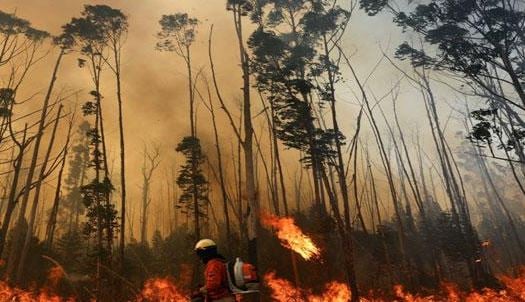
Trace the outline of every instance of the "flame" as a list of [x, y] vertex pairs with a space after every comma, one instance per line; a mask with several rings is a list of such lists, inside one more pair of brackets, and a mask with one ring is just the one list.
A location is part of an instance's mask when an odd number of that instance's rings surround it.
[[447, 283], [443, 284], [445, 295], [419, 296], [405, 293], [402, 286], [398, 285], [394, 288], [396, 296], [407, 302], [436, 302], [440, 301], [455, 302], [465, 301], [466, 302], [510, 302], [525, 301], [525, 269], [521, 275], [516, 278], [505, 276], [500, 277], [501, 282], [505, 285], [505, 289], [498, 291], [491, 289], [484, 289], [478, 292], [462, 293], [455, 284]]
[[[393, 289], [394, 298], [360, 297], [360, 302], [386, 302], [390, 301], [405, 302], [510, 302], [525, 301], [525, 268], [521, 276], [514, 278], [505, 276], [499, 278], [505, 286], [504, 290], [497, 291], [492, 289], [485, 289], [478, 292], [471, 292], [469, 293], [461, 292], [455, 284], [447, 283], [442, 284], [442, 291], [436, 294], [423, 296], [407, 292], [402, 285], [396, 285]], [[272, 272], [265, 275], [264, 279], [271, 292], [272, 301], [312, 302], [330, 302], [349, 301], [351, 298], [351, 292], [347, 285], [339, 282], [331, 282], [326, 285], [324, 292], [320, 295], [315, 295], [309, 290], [301, 289], [296, 287], [289, 281], [276, 277], [275, 273]]]
[[0, 282], [0, 302], [10, 302], [14, 301], [21, 302], [72, 302], [77, 301], [73, 298], [63, 298], [56, 295], [50, 293], [45, 289], [40, 292], [27, 291], [9, 286], [6, 282]]
[[25, 290], [11, 286], [6, 282], [0, 280], [0, 302], [11, 302], [15, 301], [20, 302], [73, 302], [77, 300], [71, 297], [69, 298], [64, 298], [54, 294], [54, 290], [65, 275], [65, 273], [61, 267], [55, 266], [49, 270], [47, 277], [47, 282], [46, 286], [38, 290]]
[[521, 273], [520, 277], [516, 278], [511, 278], [507, 276], [503, 276], [499, 278], [505, 285], [508, 290], [512, 292], [515, 296], [520, 298], [520, 299], [525, 301], [525, 267], [521, 268]]
[[177, 287], [173, 281], [167, 278], [154, 278], [146, 281], [143, 288], [141, 294], [137, 297], [136, 301], [139, 302], [151, 301], [160, 302], [184, 302], [189, 301], [189, 298], [181, 292], [181, 290]]
[[277, 231], [277, 236], [280, 240], [282, 246], [292, 250], [301, 255], [305, 260], [318, 259], [320, 256], [320, 249], [315, 244], [311, 238], [304, 234], [300, 228], [295, 223], [294, 219], [290, 217], [279, 217], [272, 215], [263, 215], [262, 220], [263, 225], [269, 228], [275, 228]]
[[320, 295], [311, 294], [311, 291], [297, 288], [293, 286], [291, 282], [277, 277], [274, 272], [272, 272], [265, 275], [264, 279], [269, 288], [272, 290], [271, 298], [275, 301], [290, 301], [321, 302], [348, 302], [351, 298], [351, 293], [348, 287], [344, 284], [337, 282], [332, 282], [326, 285], [324, 292]]

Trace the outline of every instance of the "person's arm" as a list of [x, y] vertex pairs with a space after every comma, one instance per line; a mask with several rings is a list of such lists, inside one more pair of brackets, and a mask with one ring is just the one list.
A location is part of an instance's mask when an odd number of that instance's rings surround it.
[[219, 262], [213, 262], [208, 265], [205, 276], [206, 277], [205, 284], [206, 291], [208, 294], [213, 293], [221, 289], [222, 285], [222, 276], [223, 264]]

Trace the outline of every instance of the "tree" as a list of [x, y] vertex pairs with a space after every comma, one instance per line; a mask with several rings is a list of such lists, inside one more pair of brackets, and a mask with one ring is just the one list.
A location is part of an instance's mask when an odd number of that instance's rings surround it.
[[231, 250], [230, 246], [232, 237], [230, 218], [229, 205], [230, 200], [227, 192], [226, 185], [222, 152], [220, 143], [219, 134], [216, 118], [214, 103], [212, 99], [211, 94], [210, 88], [208, 83], [206, 80], [206, 85], [208, 97], [208, 103], [202, 100], [204, 105], [210, 113], [212, 120], [212, 124], [214, 135], [216, 155], [217, 157], [218, 173], [213, 170], [215, 178], [218, 180], [220, 186], [222, 199], [222, 205], [223, 211], [226, 227], [226, 236], [228, 243], [227, 251]]
[[[37, 167], [40, 148], [44, 134], [48, 112], [51, 108], [50, 103], [56, 82], [59, 69], [63, 57], [69, 50], [72, 44], [70, 35], [64, 34], [55, 39], [55, 43], [59, 46], [60, 50], [53, 69], [49, 85], [42, 104], [41, 112], [34, 144], [33, 151], [25, 183], [24, 190], [18, 214], [17, 224], [25, 223], [25, 217], [26, 211], [29, 201], [30, 193], [33, 186], [35, 172]], [[23, 235], [17, 232], [15, 233], [13, 247], [10, 254], [7, 273], [10, 275], [15, 272], [15, 268], [19, 265], [16, 275], [16, 280], [20, 281], [23, 275], [24, 262], [24, 258], [27, 253], [31, 239], [38, 201], [38, 193], [35, 198], [30, 223], [24, 242], [22, 240]], [[37, 192], [48, 171], [45, 170], [47, 162], [46, 161], [41, 169], [40, 176], [36, 182]], [[46, 158], [49, 158], [50, 152], [48, 152]], [[19, 227], [14, 230], [20, 230], [23, 228]]]
[[200, 228], [199, 220], [207, 215], [203, 208], [208, 205], [208, 183], [200, 167], [205, 161], [205, 156], [202, 151], [199, 139], [195, 137], [187, 137], [189, 136], [183, 138], [182, 142], [178, 144], [176, 151], [182, 153], [185, 158], [185, 162], [181, 167], [176, 181], [182, 192], [179, 198], [180, 208], [187, 213], [193, 213], [195, 221], [195, 227], [194, 231], [197, 238], [200, 238]]
[[[13, 212], [18, 202], [18, 181], [24, 153], [33, 141], [33, 138], [27, 136], [27, 131], [28, 127], [26, 124], [23, 131], [17, 131], [13, 129], [13, 112], [15, 104], [16, 95], [20, 86], [27, 76], [31, 68], [42, 58], [37, 55], [38, 50], [41, 49], [45, 42], [49, 37], [49, 33], [34, 28], [29, 21], [19, 18], [15, 14], [11, 14], [0, 11], [0, 39], [1, 43], [0, 58], [0, 69], [4, 70], [8, 67], [7, 78], [4, 79], [5, 87], [0, 88], [0, 144], [7, 137], [6, 132], [19, 151], [14, 157], [13, 165], [14, 169], [14, 175], [7, 206], [0, 233], [0, 255], [3, 252], [7, 234]], [[41, 133], [44, 127], [44, 121], [38, 124], [39, 130], [37, 137], [41, 137]], [[31, 189], [22, 187], [22, 191], [28, 191]], [[47, 112], [43, 111], [41, 116], [47, 116]], [[46, 110], [49, 102], [42, 107]], [[20, 141], [20, 134], [24, 137]], [[52, 84], [49, 89], [52, 90]], [[51, 83], [55, 83], [52, 79]]]
[[[121, 198], [121, 210], [120, 243], [119, 254], [122, 266], [124, 257], [126, 209], [125, 145], [124, 134], [121, 82], [121, 61], [122, 45], [126, 37], [128, 28], [127, 17], [119, 10], [106, 5], [86, 5], [83, 14], [84, 20], [90, 27], [91, 33], [87, 34], [84, 31], [84, 41], [90, 43], [90, 47], [94, 46], [94, 50], [101, 53], [95, 53], [99, 65], [104, 61], [109, 67], [115, 76], [118, 111], [120, 150]], [[104, 153], [105, 154], [106, 146], [102, 120], [102, 113], [100, 113], [100, 128]], [[105, 177], [109, 179], [106, 156], [104, 156], [105, 170]], [[113, 61], [110, 60], [108, 56], [103, 53], [107, 48], [113, 57]], [[108, 239], [108, 248], [111, 249], [111, 245], [112, 239]], [[99, 97], [100, 93], [96, 84], [96, 87]], [[92, 66], [98, 69], [100, 66]], [[98, 98], [97, 102], [100, 102], [100, 97]], [[111, 198], [107, 195], [106, 199]], [[101, 110], [100, 104], [98, 109]], [[94, 36], [90, 37], [92, 33]], [[101, 79], [94, 79], [98, 81]]]
[[195, 39], [197, 29], [198, 21], [197, 19], [189, 17], [188, 14], [182, 13], [178, 13], [170, 15], [163, 15], [159, 22], [161, 26], [161, 31], [157, 34], [159, 41], [155, 47], [160, 51], [174, 52], [185, 61], [188, 74], [188, 87], [190, 111], [189, 113], [190, 121], [190, 130], [191, 136], [195, 136], [195, 114], [194, 105], [195, 107], [194, 81], [191, 60], [191, 47]]
[[[242, 137], [235, 127], [237, 137], [242, 146], [244, 153], [244, 160], [246, 192], [248, 207], [246, 214], [240, 212], [240, 215], [246, 215], [248, 223], [247, 233], [248, 237], [248, 255], [251, 262], [257, 265], [259, 256], [257, 244], [257, 239], [261, 233], [260, 218], [260, 205], [256, 190], [256, 176], [253, 149], [253, 139], [254, 133], [252, 121], [252, 107], [250, 91], [251, 87], [250, 82], [250, 60], [245, 43], [243, 33], [244, 27], [243, 18], [251, 13], [254, 8], [252, 1], [246, 0], [227, 0], [227, 10], [231, 10], [237, 37], [242, 74], [242, 88], [243, 94], [242, 103], [244, 136]], [[226, 109], [223, 103], [223, 109]]]
[[96, 267], [95, 276], [98, 299], [104, 296], [102, 289], [102, 262], [111, 267], [113, 241], [118, 230], [117, 213], [115, 206], [111, 201], [111, 194], [114, 190], [109, 174], [102, 108], [101, 79], [102, 72], [108, 61], [108, 46], [110, 38], [125, 27], [125, 18], [120, 12], [104, 6], [85, 5], [81, 18], [74, 18], [64, 26], [64, 31], [72, 36], [74, 40], [74, 44], [83, 56], [78, 62], [80, 67], [88, 67], [94, 87], [90, 94], [93, 99], [86, 102], [82, 108], [84, 115], [94, 117], [93, 127], [86, 134], [89, 140], [91, 160], [90, 166], [94, 169], [95, 174], [93, 180], [81, 188], [82, 197], [87, 210], [87, 221], [83, 230], [87, 236], [93, 236], [96, 241], [95, 249]]
[[160, 154], [159, 147], [154, 147], [153, 152], [149, 151], [145, 145], [143, 153], [144, 160], [143, 161], [142, 174], [143, 178], [142, 193], [142, 198], [141, 223], [141, 244], [147, 245], [147, 239], [148, 209], [151, 202], [150, 194], [150, 190], [151, 180], [154, 172], [158, 167], [160, 163]]
[[68, 163], [68, 174], [64, 181], [65, 187], [67, 192], [62, 203], [62, 227], [70, 231], [74, 229], [80, 230], [80, 217], [84, 212], [85, 209], [82, 202], [82, 197], [79, 189], [83, 186], [86, 179], [90, 159], [89, 140], [86, 134], [91, 128], [90, 123], [84, 120], [78, 126], [75, 142], [71, 147], [71, 156]]
[[[299, 150], [303, 156], [300, 161], [311, 170], [314, 184], [315, 202], [322, 215], [325, 205], [321, 206], [324, 195], [322, 191], [326, 191], [338, 228], [343, 247], [347, 252], [344, 262], [349, 283], [353, 292], [353, 299], [357, 301], [358, 295], [353, 264], [353, 249], [351, 236], [350, 209], [346, 180], [346, 171], [342, 157], [341, 147], [344, 143], [345, 138], [339, 130], [335, 106], [335, 85], [338, 80], [338, 66], [331, 61], [330, 54], [350, 14], [331, 2], [299, 0], [295, 1], [266, 1], [255, 8], [252, 18], [259, 26], [250, 38], [248, 44], [253, 52], [252, 67], [257, 81], [256, 86], [268, 99], [275, 112], [275, 134], [288, 147]], [[332, 175], [326, 171], [336, 166], [345, 207], [344, 219], [340, 214], [337, 191], [331, 180]], [[325, 124], [321, 112], [324, 104], [330, 104], [333, 128], [328, 128]]]
[[[29, 214], [28, 229], [25, 236], [20, 254], [20, 258], [16, 274], [16, 278], [17, 282], [21, 282], [25, 272], [24, 271], [29, 250], [35, 227], [36, 218], [42, 184], [46, 176], [48, 164], [53, 165], [50, 158], [52, 152], [55, 146], [54, 144], [59, 123], [62, 117], [61, 116], [63, 106], [60, 105], [56, 115], [53, 128], [46, 153], [42, 164], [40, 168], [40, 172], [37, 178], [33, 199], [33, 203]], [[67, 144], [61, 153], [67, 153]], [[59, 178], [61, 178], [61, 173], [59, 173]], [[68, 131], [68, 136], [70, 135], [70, 131]], [[55, 162], [59, 162], [57, 159]], [[63, 168], [59, 170], [63, 171]], [[71, 123], [70, 128], [71, 130]]]
[[[190, 136], [184, 137], [177, 147], [177, 151], [182, 153], [186, 159], [186, 163], [181, 167], [177, 181], [180, 188], [184, 191], [179, 200], [186, 205], [184, 208], [188, 213], [193, 211], [194, 226], [194, 230], [196, 238], [200, 238], [201, 227], [200, 226], [200, 218], [202, 215], [200, 208], [204, 200], [208, 200], [205, 196], [207, 181], [202, 173], [200, 165], [204, 163], [204, 157], [197, 134], [195, 122], [195, 80], [193, 75], [192, 66], [191, 47], [195, 39], [198, 22], [198, 20], [190, 17], [184, 13], [179, 13], [170, 15], [163, 15], [159, 23], [161, 26], [161, 31], [157, 34], [160, 40], [157, 44], [157, 50], [174, 52], [185, 61], [187, 69], [188, 83], [189, 105]], [[192, 205], [188, 206], [189, 198], [192, 200]]]
[[[523, 86], [524, 77], [523, 66], [524, 57], [522, 51], [525, 44], [525, 38], [522, 33], [525, 14], [517, 1], [476, 1], [472, 0], [458, 1], [433, 0], [427, 3], [408, 6], [406, 12], [394, 9], [395, 5], [391, 1], [361, 0], [361, 6], [372, 16], [383, 10], [388, 10], [395, 15], [394, 21], [405, 30], [410, 30], [416, 33], [422, 38], [421, 45], [415, 46], [407, 42], [402, 43], [397, 49], [396, 56], [402, 59], [408, 59], [416, 67], [430, 68], [444, 73], [461, 84], [461, 91], [472, 94], [488, 101], [485, 109], [473, 111], [473, 117], [481, 117], [479, 113], [493, 119], [500, 128], [502, 137], [506, 137], [500, 146], [500, 149], [514, 152], [517, 159], [521, 163], [525, 162], [523, 131], [525, 125], [521, 116], [525, 109], [525, 94]], [[486, 121], [479, 121], [472, 130], [472, 137], [484, 144], [490, 144], [489, 137], [499, 135]], [[498, 156], [492, 152], [491, 156], [495, 158], [506, 156]]]
[[51, 249], [56, 228], [58, 212], [59, 212], [60, 202], [62, 198], [61, 194], [62, 192], [62, 181], [70, 145], [71, 138], [75, 115], [73, 114], [69, 122], [67, 137], [65, 145], [62, 152], [61, 164], [58, 174], [57, 186], [55, 192], [53, 203], [46, 228], [45, 239], [45, 243], [47, 248]]
[[125, 145], [124, 134], [123, 111], [121, 76], [122, 74], [121, 66], [122, 48], [128, 32], [128, 22], [127, 17], [121, 10], [112, 8], [106, 5], [96, 5], [91, 7], [88, 17], [92, 19], [95, 24], [104, 34], [108, 48], [113, 57], [113, 61], [104, 57], [106, 63], [114, 74], [116, 82], [116, 90], [118, 109], [119, 139], [120, 141], [120, 165], [121, 187], [121, 206], [120, 217], [121, 221], [120, 230], [120, 242], [119, 253], [121, 265], [123, 265], [125, 246], [126, 203], [126, 185], [125, 162]]

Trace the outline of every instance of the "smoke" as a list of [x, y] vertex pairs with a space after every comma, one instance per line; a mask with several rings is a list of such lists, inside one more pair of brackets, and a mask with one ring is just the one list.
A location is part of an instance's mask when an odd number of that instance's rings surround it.
[[[123, 51], [122, 66], [124, 120], [126, 147], [127, 184], [131, 203], [131, 212], [137, 204], [140, 195], [142, 155], [143, 145], [155, 142], [161, 143], [164, 170], [170, 168], [176, 160], [175, 146], [189, 131], [188, 113], [189, 108], [187, 76], [183, 61], [173, 53], [158, 52], [155, 48], [156, 34], [159, 30], [158, 21], [163, 14], [186, 12], [200, 20], [197, 39], [192, 49], [193, 67], [196, 72], [202, 70], [202, 78], [208, 77], [208, 35], [211, 23], [215, 25], [214, 43], [216, 67], [222, 91], [227, 100], [233, 100], [240, 92], [241, 80], [237, 63], [238, 49], [235, 42], [233, 25], [228, 12], [220, 1], [208, 2], [155, 0], [151, 1], [90, 1], [70, 0], [18, 1], [8, 0], [2, 2], [0, 9], [7, 12], [15, 12], [20, 17], [31, 21], [34, 27], [56, 34], [60, 33], [62, 25], [79, 16], [84, 4], [106, 4], [122, 10], [129, 17], [130, 29]], [[90, 98], [88, 94], [92, 87], [88, 71], [77, 66], [78, 53], [69, 53], [63, 63], [58, 76], [56, 96], [75, 95], [66, 101], [68, 111], [78, 110], [82, 103]], [[106, 70], [102, 80], [103, 112], [108, 145], [108, 154], [114, 183], [118, 184], [118, 131], [115, 83], [110, 70]], [[58, 52], [54, 48], [33, 70], [19, 94], [21, 99], [37, 93], [33, 101], [17, 110], [29, 111], [39, 108]], [[209, 114], [203, 106], [199, 105], [199, 133], [205, 146], [213, 146]], [[222, 113], [216, 108], [222, 139], [232, 135]], [[232, 104], [232, 110], [236, 112], [236, 107]]]
[[[185, 12], [201, 21], [192, 51], [194, 73], [202, 71], [201, 79], [209, 78], [208, 41], [210, 26], [214, 25], [213, 53], [217, 76], [221, 91], [235, 119], [239, 119], [239, 101], [242, 81], [239, 64], [239, 54], [232, 17], [225, 7], [225, 1], [193, 0], [156, 0], [140, 1], [118, 0], [4, 0], [0, 6], [2, 11], [15, 12], [19, 16], [31, 21], [34, 27], [58, 34], [62, 25], [79, 16], [84, 4], [106, 4], [122, 10], [129, 18], [129, 34], [123, 50], [122, 67], [127, 184], [131, 217], [136, 220], [138, 216], [142, 179], [141, 170], [144, 144], [157, 143], [161, 145], [162, 162], [156, 176], [164, 179], [152, 184], [152, 209], [160, 209], [161, 215], [168, 202], [160, 196], [165, 177], [173, 167], [177, 168], [183, 160], [174, 150], [178, 142], [189, 133], [187, 76], [183, 60], [172, 53], [160, 52], [155, 49], [156, 34], [159, 30], [158, 21], [163, 14]], [[359, 72], [359, 76], [369, 80], [364, 84], [380, 98], [399, 77], [399, 73], [391, 66], [383, 62], [376, 71], [375, 67], [382, 56], [381, 51], [388, 52], [399, 44], [399, 29], [395, 28], [388, 17], [369, 18], [357, 10], [347, 34], [343, 40], [343, 45]], [[79, 106], [89, 98], [88, 93], [92, 88], [88, 71], [77, 67], [78, 53], [71, 53], [65, 59], [59, 72], [56, 93], [63, 95], [74, 94], [66, 102], [69, 111], [79, 110]], [[110, 72], [106, 70], [102, 80], [103, 105], [105, 128], [108, 144], [108, 154], [113, 183], [118, 185], [120, 176], [118, 172], [119, 144], [115, 84]], [[355, 117], [359, 109], [360, 97], [348, 71], [342, 67], [343, 76], [348, 80], [341, 83], [337, 94], [339, 115], [343, 118], [340, 126], [347, 137], [351, 136], [355, 127]], [[28, 111], [38, 108], [48, 84], [52, 66], [57, 55], [56, 49], [35, 67], [20, 93], [21, 99], [40, 92], [24, 109]], [[236, 139], [224, 114], [217, 104], [215, 109], [223, 151], [224, 160], [228, 162], [226, 172], [228, 178], [233, 179], [232, 152], [236, 152]], [[213, 132], [210, 115], [197, 96], [199, 136], [211, 162], [215, 163]], [[264, 150], [263, 154], [269, 162], [268, 133], [258, 96], [254, 92], [253, 102], [254, 106], [253, 114], [258, 116], [254, 123], [255, 131]], [[421, 103], [407, 102], [399, 108], [403, 122], [414, 129], [414, 120], [421, 121], [424, 116]], [[298, 165], [296, 152], [283, 150], [282, 155], [285, 167], [285, 178], [291, 183]], [[369, 141], [371, 150], [375, 149], [369, 130], [363, 129], [363, 142]], [[400, 97], [410, 100], [416, 97], [414, 93], [401, 91]], [[198, 87], [203, 96], [208, 97], [202, 80]], [[267, 194], [260, 191], [263, 206], [268, 203]], [[246, 23], [245, 34], [247, 38], [252, 28]], [[265, 180], [264, 171], [259, 167], [260, 180]], [[307, 187], [306, 173], [302, 185]], [[118, 199], [118, 186], [114, 200]], [[235, 184], [227, 184], [232, 189]], [[210, 175], [213, 184], [216, 180]], [[303, 195], [307, 202], [308, 196]], [[260, 190], [266, 190], [264, 185]]]

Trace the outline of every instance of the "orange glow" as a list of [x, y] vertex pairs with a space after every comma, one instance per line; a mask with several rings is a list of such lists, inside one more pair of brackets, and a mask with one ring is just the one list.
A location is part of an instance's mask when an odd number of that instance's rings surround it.
[[509, 291], [515, 296], [525, 301], [525, 267], [521, 268], [521, 273], [520, 277], [516, 278], [511, 278], [507, 276], [504, 276], [500, 278], [500, 279], [505, 285], [508, 291]]
[[351, 293], [348, 287], [344, 284], [337, 282], [332, 282], [326, 285], [325, 289], [322, 294], [318, 295], [311, 293], [311, 291], [297, 288], [292, 285], [292, 283], [284, 279], [278, 278], [273, 272], [265, 275], [264, 279], [267, 285], [272, 290], [271, 298], [275, 301], [294, 301], [317, 302], [348, 302], [351, 298]]
[[[506, 289], [499, 291], [489, 289], [485, 289], [481, 291], [466, 293], [459, 290], [455, 284], [445, 282], [442, 286], [442, 291], [432, 295], [422, 295], [412, 294], [406, 291], [402, 285], [396, 285], [393, 289], [393, 298], [374, 298], [360, 297], [360, 302], [386, 302], [390, 301], [403, 302], [512, 302], [525, 301], [525, 269], [521, 276], [516, 278], [506, 277], [500, 278]], [[284, 279], [278, 278], [273, 272], [265, 275], [265, 281], [271, 292], [272, 301], [330, 302], [348, 301], [351, 297], [351, 292], [345, 283], [331, 282], [326, 285], [322, 294], [318, 295], [313, 294], [310, 290], [301, 289], [296, 287], [290, 282]]]
[[137, 298], [137, 302], [153, 301], [158, 302], [178, 302], [189, 301], [189, 299], [170, 279], [164, 278], [157, 278], [155, 279], [151, 279], [146, 281], [144, 285], [143, 289], [141, 293]]
[[15, 301], [18, 302], [73, 302], [77, 300], [73, 298], [64, 298], [54, 294], [52, 289], [56, 288], [65, 275], [64, 270], [60, 267], [56, 266], [51, 268], [47, 276], [47, 285], [40, 290], [24, 290], [14, 287], [9, 286], [6, 282], [0, 281], [0, 302], [11, 302]]
[[[441, 290], [432, 295], [421, 295], [410, 293], [400, 285], [394, 286], [391, 297], [360, 297], [360, 302], [387, 302], [391, 301], [402, 302], [512, 302], [525, 301], [525, 269], [518, 278], [506, 277], [499, 277], [505, 289], [499, 291], [491, 289], [486, 289], [476, 292], [467, 293], [460, 291], [454, 283], [444, 283]], [[264, 275], [264, 280], [271, 293], [267, 300], [281, 302], [348, 302], [353, 295], [345, 283], [333, 281], [326, 284], [321, 293], [314, 293], [311, 289], [298, 288], [290, 281], [277, 277], [275, 272], [271, 272]], [[170, 278], [157, 278], [146, 281], [140, 294], [134, 299], [129, 301], [144, 302], [189, 302], [190, 300], [183, 290]], [[11, 287], [5, 282], [0, 282], [0, 302], [76, 302], [75, 298], [63, 298], [53, 294], [52, 290], [45, 288], [40, 290], [28, 291], [17, 288]], [[64, 273], [61, 269], [55, 268], [50, 271], [49, 276], [57, 279], [49, 279], [49, 285], [58, 284], [52, 280], [59, 280]]]
[[304, 234], [300, 228], [295, 223], [294, 219], [290, 217], [279, 217], [272, 215], [263, 215], [262, 220], [263, 225], [269, 228], [275, 228], [277, 236], [283, 246], [294, 251], [302, 256], [306, 260], [318, 259], [320, 256], [320, 249], [315, 244], [311, 238]]
[[39, 292], [25, 291], [21, 289], [10, 287], [6, 282], [0, 282], [0, 302], [9, 302], [13, 301], [20, 302], [72, 302], [77, 301], [73, 298], [63, 298], [49, 293], [45, 290]]
[[64, 270], [60, 267], [56, 266], [52, 268], [51, 268], [49, 272], [48, 273], [48, 277], [47, 279], [51, 288], [56, 288], [61, 280], [64, 278], [65, 274]]

